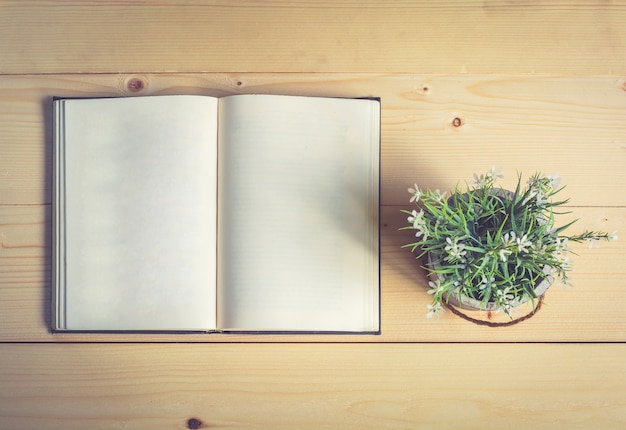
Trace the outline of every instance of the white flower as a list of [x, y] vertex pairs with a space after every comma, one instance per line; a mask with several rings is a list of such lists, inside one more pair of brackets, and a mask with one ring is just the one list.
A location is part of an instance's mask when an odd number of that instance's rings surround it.
[[496, 300], [499, 304], [503, 304], [507, 303], [512, 300], [513, 300], [513, 294], [510, 294], [509, 291], [512, 287], [507, 287], [503, 290], [496, 290]]
[[535, 196], [535, 204], [536, 204], [538, 208], [545, 208], [548, 202], [546, 195], [541, 192], [537, 192]]
[[516, 240], [518, 249], [519, 252], [523, 252], [528, 253], [528, 247], [532, 248], [533, 246], [532, 242], [528, 240], [527, 235], [523, 235], [520, 239], [519, 236]]
[[480, 176], [474, 172], [473, 176], [473, 180], [469, 182], [470, 185], [476, 187], [484, 187], [495, 184], [499, 178], [505, 177], [501, 174], [502, 170], [501, 168], [497, 168], [492, 164], [491, 170], [485, 174]]
[[436, 189], [434, 193], [434, 197], [437, 202], [442, 202], [445, 197], [445, 196], [447, 193], [448, 192], [440, 193], [442, 192], [438, 189]]
[[547, 177], [549, 181], [550, 186], [554, 189], [558, 189], [561, 183], [561, 179], [557, 173], [556, 172], [551, 175]]
[[568, 238], [563, 238], [557, 237], [556, 242], [556, 252], [559, 253], [564, 254], [568, 252], [570, 252], [570, 250], [568, 246]]
[[438, 320], [440, 313], [441, 315], [444, 311], [442, 304], [438, 302], [437, 302], [433, 304], [429, 304], [426, 306], [429, 311], [426, 315], [426, 318], [432, 318], [434, 315]]
[[554, 188], [561, 182], [557, 174], [550, 176], [535, 176], [528, 179], [529, 190], [528, 199], [524, 201], [524, 205], [534, 199], [537, 207], [544, 208], [548, 205], [548, 197], [554, 193]]
[[478, 289], [483, 290], [487, 288], [491, 288], [495, 286], [495, 278], [493, 277], [486, 278], [485, 276], [482, 276], [482, 280], [480, 285]]
[[486, 185], [487, 185], [487, 181], [484, 175], [480, 175], [480, 176], [475, 173], [474, 172], [473, 177], [474, 179], [469, 182], [470, 185], [476, 187], [482, 187]]
[[560, 263], [561, 263], [561, 267], [564, 273], [565, 272], [572, 272], [573, 270], [573, 260], [571, 261], [570, 262], [569, 257], [562, 257]]
[[504, 248], [499, 251], [500, 259], [504, 262], [507, 260], [508, 256], [512, 254], [512, 251], [507, 248], [512, 248], [516, 247], [518, 252], [522, 252], [526, 253], [530, 252], [528, 248], [533, 248], [532, 242], [528, 239], [527, 235], [523, 235], [522, 237], [518, 237], [514, 231], [510, 231], [512, 232], [505, 233], [502, 239], [501, 237]]
[[464, 249], [465, 245], [458, 243], [458, 239], [454, 239], [454, 243], [449, 236], [445, 241], [449, 244], [445, 248], [449, 255], [446, 258], [447, 261], [457, 260], [464, 261], [462, 257], [467, 254]]
[[599, 239], [594, 237], [595, 238], [589, 238], [588, 241], [589, 245], [589, 249], [596, 248], [600, 248]]
[[494, 299], [496, 303], [497, 307], [497, 313], [501, 310], [505, 312], [509, 317], [514, 309], [511, 303], [514, 299], [514, 295], [509, 293], [511, 287], [507, 287], [502, 290], [496, 290], [496, 294]]
[[513, 230], [509, 233], [505, 233], [505, 234], [502, 238], [503, 245], [506, 247], [510, 247], [514, 245], [516, 241], [516, 234]]
[[510, 287], [506, 287], [502, 290], [497, 290], [496, 293], [496, 299], [499, 300], [512, 300], [514, 295], [510, 294], [509, 295]]
[[427, 292], [427, 294], [434, 295], [436, 295], [442, 291], [443, 291], [443, 287], [441, 284], [439, 279], [435, 280], [437, 281], [429, 281], [428, 286], [429, 284], [430, 288]]
[[502, 173], [503, 168], [496, 168], [494, 164], [493, 166], [492, 164], [491, 171], [486, 174], [486, 178], [491, 178], [494, 183], [496, 182], [498, 178], [503, 178], [504, 176]]
[[538, 206], [542, 207], [547, 201], [547, 196], [553, 194], [556, 189], [560, 186], [561, 180], [558, 176], [558, 172], [548, 176], [542, 175], [533, 177], [528, 180], [528, 184], [532, 190], [530, 197], [535, 197], [537, 201]]
[[512, 254], [512, 251], [510, 251], [506, 249], [501, 249], [499, 252], [500, 259], [502, 262], [506, 262], [508, 258], [508, 256]]
[[421, 240], [425, 241], [427, 240], [429, 235], [427, 230], [417, 229], [416, 234], [415, 232], [415, 237], [418, 238], [422, 235], [422, 239]]
[[417, 203], [419, 200], [421, 196], [421, 192], [418, 186], [415, 182], [414, 187], [415, 188], [410, 188], [409, 187], [408, 192], [412, 194], [412, 198], [411, 196], [410, 201], [412, 204], [413, 202]]
[[412, 227], [418, 231], [415, 234], [416, 238], [423, 235], [423, 240], [426, 240], [428, 236], [428, 230], [423, 210], [421, 210], [418, 213], [416, 210], [412, 210], [411, 215], [407, 219], [408, 223], [412, 223]]
[[408, 222], [413, 224], [414, 229], [418, 228], [420, 221], [423, 216], [423, 210], [420, 210], [419, 214], [416, 210], [415, 210], [412, 210], [411, 215], [407, 219]]

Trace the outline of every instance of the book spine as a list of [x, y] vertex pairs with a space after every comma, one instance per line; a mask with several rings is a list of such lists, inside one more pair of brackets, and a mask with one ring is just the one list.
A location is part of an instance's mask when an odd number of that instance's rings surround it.
[[65, 136], [64, 123], [64, 100], [56, 99], [53, 103], [53, 127], [54, 131], [53, 138], [53, 153], [52, 174], [53, 178], [52, 201], [52, 263], [51, 314], [52, 318], [51, 325], [53, 332], [66, 329], [65, 318], [65, 277], [64, 228], [65, 220], [64, 187], [65, 182], [64, 157]]

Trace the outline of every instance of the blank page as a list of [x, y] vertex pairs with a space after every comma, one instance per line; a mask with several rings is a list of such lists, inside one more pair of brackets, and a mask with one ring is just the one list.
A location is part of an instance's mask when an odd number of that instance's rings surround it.
[[377, 331], [379, 326], [378, 226], [379, 146], [379, 102], [372, 100], [338, 99], [305, 97], [242, 95], [220, 99], [219, 180], [218, 326], [226, 330], [328, 331], [364, 332]]
[[59, 124], [58, 144], [55, 150], [60, 174], [57, 193], [59, 225], [57, 233], [59, 308], [58, 328], [70, 330], [207, 330], [215, 328], [215, 272], [217, 99], [192, 96], [168, 96], [118, 99], [57, 100]]

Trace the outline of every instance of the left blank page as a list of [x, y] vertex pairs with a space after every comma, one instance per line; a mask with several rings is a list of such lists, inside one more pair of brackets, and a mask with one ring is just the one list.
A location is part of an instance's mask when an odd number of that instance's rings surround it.
[[139, 330], [210, 330], [215, 328], [215, 288], [217, 99], [190, 95], [133, 98], [56, 100], [55, 115], [57, 126], [55, 152], [55, 230], [57, 329], [94, 331]]

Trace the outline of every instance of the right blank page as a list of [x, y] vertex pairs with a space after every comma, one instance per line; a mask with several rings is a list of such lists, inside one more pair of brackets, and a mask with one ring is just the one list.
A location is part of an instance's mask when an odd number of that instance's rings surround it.
[[375, 332], [379, 330], [379, 276], [378, 245], [380, 117], [380, 102], [371, 100], [257, 95], [240, 95], [221, 99], [219, 109], [218, 324], [222, 330]]

